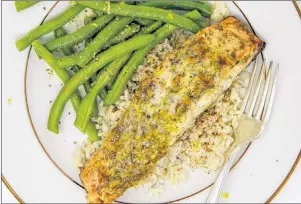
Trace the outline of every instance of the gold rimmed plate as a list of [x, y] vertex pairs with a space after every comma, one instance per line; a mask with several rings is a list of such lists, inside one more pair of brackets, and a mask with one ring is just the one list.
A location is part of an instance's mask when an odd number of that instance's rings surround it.
[[[81, 188], [78, 173], [73, 167], [72, 155], [77, 145], [73, 143], [83, 141], [86, 137], [79, 133], [73, 125], [74, 113], [69, 103], [61, 119], [61, 135], [55, 135], [49, 132], [46, 127], [49, 110], [51, 104], [61, 87], [61, 83], [55, 75], [51, 75], [47, 72], [49, 68], [43, 60], [39, 60], [35, 53], [29, 50], [28, 56], [26, 60], [26, 52], [18, 53], [14, 46], [14, 41], [32, 27], [38, 24], [47, 13], [38, 11], [39, 7], [35, 7], [37, 15], [30, 13], [16, 14], [12, 9], [13, 4], [9, 2], [3, 4], [6, 10], [3, 14], [5, 18], [12, 18], [15, 14], [20, 22], [24, 17], [29, 25], [22, 25], [18, 28], [10, 27], [8, 23], [4, 23], [5, 33], [7, 40], [4, 44], [7, 48], [8, 53], [4, 54], [3, 72], [6, 76], [3, 81], [4, 86], [3, 99], [11, 98], [10, 104], [5, 103], [3, 114], [5, 120], [3, 125], [4, 157], [3, 174], [20, 197], [26, 202], [85, 202], [85, 191]], [[264, 202], [273, 194], [289, 172], [295, 162], [300, 150], [300, 130], [295, 126], [297, 118], [294, 114], [301, 110], [298, 106], [290, 107], [301, 100], [301, 95], [289, 91], [293, 86], [286, 80], [291, 79], [295, 84], [300, 86], [301, 72], [295, 67], [299, 64], [293, 56], [282, 51], [281, 55], [273, 50], [279, 50], [286, 48], [284, 43], [280, 43], [282, 47], [277, 47], [277, 40], [281, 39], [287, 43], [291, 43], [292, 39], [275, 34], [272, 29], [276, 29], [276, 24], [270, 16], [262, 16], [260, 20], [255, 14], [258, 9], [258, 3], [240, 3], [227, 2], [232, 14], [254, 29], [257, 34], [267, 42], [266, 56], [278, 61], [285, 70], [281, 70], [279, 86], [273, 115], [265, 137], [251, 146], [233, 170], [225, 189], [231, 195], [226, 201], [230, 202], [243, 201], [251, 191], [254, 197], [249, 198], [248, 202]], [[188, 180], [181, 183], [176, 187], [167, 187], [161, 196], [157, 198], [146, 196], [147, 189], [141, 188], [128, 190], [118, 201], [125, 202], [160, 202], [185, 201], [203, 202], [208, 192], [207, 189], [214, 180], [216, 174], [213, 173], [209, 175], [201, 170], [190, 173]], [[60, 2], [53, 7], [46, 19], [51, 18], [67, 7], [68, 2]], [[36, 195], [40, 188], [53, 192], [51, 196], [44, 191]], [[284, 99], [295, 96], [295, 101], [290, 101], [290, 105]], [[54, 2], [43, 2], [49, 10]], [[298, 47], [291, 47], [292, 53], [296, 53]], [[284, 6], [291, 8], [284, 4], [276, 6], [276, 10]], [[22, 76], [24, 72], [24, 62], [26, 62], [24, 81]], [[268, 22], [271, 29], [265, 28]], [[262, 183], [263, 177], [268, 182]], [[294, 30], [297, 36], [299, 30]], [[32, 18], [22, 16], [31, 15]], [[25, 89], [25, 101], [23, 91]], [[259, 191], [258, 185], [262, 186]], [[284, 133], [287, 138], [282, 137]], [[298, 43], [297, 39], [293, 42]]]

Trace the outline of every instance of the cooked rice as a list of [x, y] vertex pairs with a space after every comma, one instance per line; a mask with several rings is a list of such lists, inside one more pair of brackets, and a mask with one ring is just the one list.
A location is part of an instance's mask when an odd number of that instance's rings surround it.
[[[224, 162], [229, 152], [234, 141], [233, 136], [233, 129], [237, 127], [239, 114], [238, 107], [244, 94], [248, 81], [248, 74], [243, 72], [233, 84], [230, 89], [226, 92], [204, 113], [197, 120], [194, 127], [190, 130], [186, 131], [176, 144], [172, 147], [166, 156], [159, 161], [151, 176], [142, 182], [141, 184], [149, 183], [151, 194], [158, 195], [163, 189], [163, 181], [167, 180], [174, 185], [185, 179], [190, 169], [204, 168], [210, 171], [214, 171], [220, 168]], [[120, 118], [124, 111], [129, 105], [133, 96], [141, 81], [155, 71], [156, 68], [160, 65], [167, 54], [183, 44], [192, 34], [186, 31], [178, 30], [172, 35], [170, 39], [166, 39], [152, 50], [145, 59], [144, 64], [139, 67], [136, 73], [128, 83], [122, 95], [116, 104], [107, 107], [100, 103], [100, 114], [99, 118], [95, 119], [97, 129], [98, 129], [100, 138], [103, 139], [108, 131], [114, 127]], [[75, 165], [79, 168], [84, 166], [85, 163], [97, 149], [101, 143], [101, 141], [91, 144], [83, 144], [76, 153]]]

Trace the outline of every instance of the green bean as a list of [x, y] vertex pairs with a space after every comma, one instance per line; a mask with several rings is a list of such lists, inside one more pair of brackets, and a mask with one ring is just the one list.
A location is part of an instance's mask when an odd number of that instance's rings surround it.
[[[55, 40], [56, 39], [67, 35], [66, 31], [61, 27], [62, 28], [59, 28], [55, 30], [54, 31]], [[72, 47], [63, 47], [63, 49], [62, 50], [65, 55], [71, 55], [73, 52]], [[48, 51], [52, 52], [51, 50]], [[45, 45], [44, 46], [47, 48]]]
[[139, 18], [138, 18], [134, 20], [136, 21], [136, 22], [143, 26], [147, 26], [155, 22], [154, 21], [154, 20]]
[[97, 10], [93, 10], [94, 13], [99, 17], [104, 15], [104, 13]]
[[81, 105], [80, 106], [79, 111], [76, 117], [76, 119], [74, 123], [75, 126], [82, 131], [85, 131], [91, 115], [93, 111], [93, 108], [95, 104], [96, 98], [99, 93], [99, 91], [103, 89], [113, 78], [130, 57], [132, 53], [125, 55], [119, 59], [115, 60], [106, 66], [99, 74], [96, 81], [91, 90], [85, 97], [82, 101]]
[[118, 72], [113, 78], [111, 81], [111, 82], [108, 83], [106, 87], [106, 90], [111, 90], [113, 86], [113, 85], [115, 82], [119, 74]]
[[209, 24], [210, 23], [206, 20], [196, 19], [198, 20], [193, 21], [195, 22], [202, 28], [204, 28], [208, 26]]
[[[58, 38], [66, 35], [67, 34], [65, 30], [62, 28], [60, 28], [56, 30], [55, 29], [54, 34], [55, 38]], [[68, 56], [74, 53], [72, 47], [63, 47], [62, 50], [64, 54]], [[87, 94], [91, 88], [89, 82], [85, 82], [83, 85], [85, 90], [86, 95]], [[93, 116], [96, 117], [98, 116], [98, 108], [97, 104], [96, 104], [93, 110]], [[76, 66], [73, 67], [73, 68], [75, 72], [78, 72], [80, 68], [81, 67]]]
[[[119, 98], [124, 88], [128, 81], [141, 63], [143, 63], [144, 59], [151, 49], [152, 49], [164, 39], [173, 33], [178, 27], [170, 24], [166, 24], [163, 26], [155, 32], [156, 37], [157, 36], [156, 40], [149, 44], [149, 45], [134, 52], [132, 56], [127, 63], [123, 68], [120, 73], [115, 82], [112, 88], [108, 93], [108, 94], [104, 102], [105, 102], [106, 105], [111, 105], [115, 103]], [[196, 10], [185, 14], [185, 16], [193, 19], [197, 19], [201, 17], [201, 14], [197, 11]]]
[[36, 3], [40, 3], [39, 2], [38, 0], [34, 1], [15, 1], [15, 7], [17, 12], [19, 12], [36, 4]]
[[[84, 19], [84, 24], [85, 26], [89, 24], [90, 23], [95, 20], [95, 18], [90, 16], [88, 18], [87, 15]], [[89, 43], [92, 43], [90, 42], [94, 39], [92, 38], [95, 38], [96, 34], [95, 35], [90, 37], [85, 40], [85, 47], [87, 47]]]
[[[57, 75], [61, 80], [64, 84], [68, 81], [70, 77], [67, 71], [59, 67], [54, 56], [42, 45], [37, 41], [34, 41], [32, 44], [37, 53], [45, 60], [47, 64], [49, 64]], [[87, 128], [85, 132], [86, 132], [88, 136], [91, 141], [95, 141], [99, 140], [99, 138], [96, 130], [94, 125], [90, 122], [88, 122]], [[76, 112], [78, 112], [80, 104], [80, 98], [78, 92], [75, 92], [71, 97], [71, 102]], [[58, 131], [54, 132], [58, 134]]]
[[86, 47], [92, 42], [93, 38], [87, 38], [85, 41], [85, 47]]
[[132, 36], [140, 30], [140, 26], [136, 24], [133, 24], [129, 25], [128, 27], [128, 25], [116, 36], [107, 42], [103, 47], [103, 49], [105, 49], [113, 45], [121, 42]]
[[[109, 47], [113, 45], [121, 42], [127, 39], [136, 33], [140, 30], [140, 26], [136, 24], [132, 24], [130, 25], [125, 27], [118, 35], [113, 38], [103, 46], [103, 49], [107, 49]], [[100, 98], [104, 100], [106, 94], [105, 92], [104, 94], [105, 90], [102, 90], [100, 93]], [[97, 79], [95, 78], [96, 79], [92, 81], [94, 81]], [[148, 33], [143, 33], [146, 34]]]
[[[155, 30], [163, 24], [162, 22], [158, 21], [152, 21], [153, 23], [148, 26], [147, 26], [143, 28], [142, 29], [137, 35], [146, 34], [152, 33]], [[108, 87], [111, 89], [118, 76], [118, 74], [117, 74], [112, 78], [111, 82], [108, 83], [107, 86]]]
[[[137, 33], [137, 35], [148, 34], [152, 32], [156, 29], [162, 25], [162, 23], [158, 21], [151, 21], [153, 22], [152, 24], [148, 26], [143, 28], [140, 32]], [[111, 88], [113, 87], [113, 83], [114, 83], [118, 75], [118, 72], [107, 85], [107, 87]], [[126, 39], [127, 37], [127, 36], [122, 34], [122, 32], [117, 36], [114, 38]], [[113, 39], [107, 44], [111, 45], [113, 40], [114, 42], [114, 39]], [[126, 28], [123, 30], [126, 35]], [[106, 98], [100, 97], [104, 100]], [[117, 61], [119, 60], [114, 60]], [[106, 47], [105, 45], [104, 47]], [[103, 88], [102, 90], [104, 90]]]
[[54, 35], [55, 39], [62, 37], [68, 34], [66, 32], [65, 30], [65, 28], [64, 30], [61, 26], [61, 28], [59, 28], [55, 30], [54, 31]]
[[[90, 23], [95, 20], [95, 17], [91, 16], [86, 16], [84, 19], [84, 25], [86, 25]], [[96, 78], [96, 74], [95, 74], [89, 79], [91, 80], [89, 80], [84, 83], [84, 87], [87, 87], [86, 83], [87, 85], [88, 83], [90, 87], [90, 83], [92, 86], [93, 84], [94, 83]], [[97, 35], [93, 35], [95, 36], [90, 37], [85, 40], [85, 47], [87, 47], [92, 41], [95, 37]], [[99, 95], [102, 100], [103, 100], [104, 95], [102, 94]], [[99, 15], [95, 13], [96, 11], [97, 10], [93, 10], [93, 14], [94, 12], [95, 16], [97, 16]], [[98, 106], [96, 102], [95, 105], [98, 111]], [[101, 13], [100, 11], [99, 13], [103, 15], [102, 11]], [[95, 76], [95, 80], [94, 78]]]
[[[99, 96], [101, 100], [104, 100], [107, 94], [106, 90], [102, 89], [104, 90], [102, 90], [99, 92]], [[91, 87], [93, 87], [95, 83], [97, 78], [96, 77], [96, 72], [93, 76], [92, 75], [90, 79], [91, 83], [90, 81]], [[98, 105], [96, 104], [97, 109], [98, 109]], [[84, 83], [90, 83], [88, 81]]]
[[114, 37], [127, 25], [132, 21], [135, 19], [132, 17], [116, 17], [115, 19], [102, 30], [98, 33], [98, 34], [89, 45], [85, 49], [80, 52], [70, 56], [61, 58], [58, 62], [59, 62], [60, 67], [64, 68], [72, 66], [77, 64], [81, 67], [85, 66], [102, 48], [106, 42], [107, 42]]
[[101, 89], [99, 92], [99, 95], [102, 100], [104, 100], [106, 98], [107, 94], [106, 90], [105, 89]]
[[162, 9], [158, 8], [144, 6], [140, 6], [128, 5], [123, 2], [119, 3], [114, 3], [98, 1], [97, 2], [83, 1], [79, 1], [78, 3], [93, 9], [101, 11], [115, 15], [127, 16], [157, 20], [176, 25], [183, 28], [193, 32], [198, 32], [201, 28], [195, 23], [191, 20], [182, 16], [167, 10]]
[[[91, 86], [89, 82], [87, 81], [83, 84], [86, 95], [88, 94], [91, 89]], [[99, 113], [98, 106], [96, 102], [92, 113], [94, 118], [97, 118]], [[79, 71], [80, 69], [80, 67], [76, 66], [72, 67], [75, 69], [75, 73], [73, 75]], [[103, 95], [100, 96], [103, 97]]]
[[[86, 16], [84, 19], [84, 25], [86, 25], [93, 21], [94, 19], [95, 21], [95, 17], [90, 16]], [[84, 83], [84, 87], [87, 85], [85, 84], [93, 85], [94, 81], [95, 83], [96, 78], [96, 74], [95, 74], [90, 78], [91, 82], [88, 81]], [[85, 42], [85, 47], [87, 47], [92, 41], [94, 37], [95, 39], [95, 36], [93, 36], [88, 38], [87, 38]], [[99, 93], [99, 96], [103, 101], [106, 96], [106, 93], [103, 92], [106, 90], [104, 90]], [[97, 11], [97, 12], [100, 14], [94, 14], [98, 16], [104, 15], [102, 14], [104, 13]], [[98, 111], [98, 106], [96, 102], [95, 105]], [[96, 13], [96, 11], [97, 10], [93, 10], [94, 13]]]
[[141, 36], [134, 37], [124, 42], [118, 44], [111, 47], [107, 50], [99, 54], [85, 67], [78, 72], [69, 80], [65, 84], [60, 91], [51, 108], [48, 120], [48, 129], [54, 132], [58, 132], [58, 126], [60, 118], [66, 103], [77, 88], [89, 79], [91, 76], [110, 62], [126, 54], [145, 46], [157, 38], [153, 35], [139, 35]]
[[207, 17], [210, 17], [212, 11], [211, 10], [211, 5], [204, 1], [201, 2], [189, 0], [170, 1], [162, 0], [153, 0], [144, 3], [138, 4], [138, 6], [140, 5], [153, 7], [157, 7], [167, 9], [174, 9], [193, 10], [197, 10], [203, 15]]
[[45, 47], [50, 51], [54, 51], [60, 49], [64, 47], [71, 47], [85, 40], [86, 39], [91, 37], [97, 33], [107, 25], [113, 18], [113, 17], [106, 15], [101, 17], [100, 17], [72, 33], [59, 38], [53, 40], [45, 44]]
[[28, 47], [33, 41], [37, 39], [43, 35], [55, 30], [55, 29], [59, 28], [70, 21], [72, 19], [78, 15], [84, 8], [84, 7], [78, 4], [69, 8], [64, 12], [56, 17], [48, 21], [34, 29], [27, 34], [16, 42], [16, 47], [17, 47], [19, 51], [21, 51]]
[[142, 28], [138, 34], [146, 34], [151, 33], [158, 28], [163, 24], [161, 21], [155, 21], [155, 22], [146, 27]]
[[[140, 26], [135, 24], [131, 24], [130, 26], [126, 26], [120, 33], [120, 34], [116, 36], [103, 46], [106, 48], [110, 46], [118, 43], [123, 41], [134, 34], [138, 32], [140, 28]], [[107, 94], [105, 90], [103, 89], [99, 91], [99, 95], [102, 100], [104, 100]], [[86, 17], [84, 20], [84, 25], [88, 24], [93, 21], [93, 17]], [[91, 86], [90, 88], [89, 82], [85, 82], [84, 85], [84, 87], [86, 91], [87, 94], [89, 92], [86, 90], [90, 90]], [[92, 42], [92, 40], [93, 39], [89, 38], [86, 40], [91, 39]], [[97, 108], [97, 104], [95, 104], [96, 106]], [[94, 82], [96, 79], [95, 77], [95, 79]]]
[[[55, 29], [54, 34], [55, 38], [58, 38], [66, 35], [67, 34], [65, 30], [62, 28], [60, 28], [56, 30]], [[73, 50], [72, 47], [63, 47], [62, 50], [64, 54], [68, 56], [72, 54], [73, 54]], [[83, 85], [86, 93], [87, 94], [91, 88], [89, 82], [85, 82]], [[98, 110], [97, 103], [93, 110], [93, 116], [96, 117], [98, 116]], [[74, 72], [78, 72], [80, 68], [76, 66], [75, 66], [72, 68], [76, 71]]]
[[[137, 35], [146, 34], [148, 34], [152, 32], [156, 29], [162, 25], [162, 22], [158, 21], [152, 21], [153, 23], [146, 27], [144, 27], [140, 32], [139, 31]], [[107, 87], [111, 89], [118, 76], [118, 74], [116, 74], [113, 78], [110, 83], [107, 84]]]
[[95, 82], [96, 80], [96, 74], [95, 74], [91, 76], [92, 81]]

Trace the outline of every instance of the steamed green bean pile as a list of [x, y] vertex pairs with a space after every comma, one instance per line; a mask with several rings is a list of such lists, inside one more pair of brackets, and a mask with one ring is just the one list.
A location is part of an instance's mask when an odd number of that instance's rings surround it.
[[[69, 73], [65, 70], [62, 69], [58, 66], [56, 61], [57, 61], [51, 53], [42, 45], [37, 41], [34, 41], [33, 44], [32, 44], [38, 54], [45, 60], [47, 64], [49, 64], [54, 71], [61, 80], [64, 83], [70, 79], [70, 77]], [[86, 131], [91, 141], [96, 141], [99, 139], [98, 136], [97, 132], [94, 125], [90, 122], [87, 126]], [[71, 98], [71, 102], [76, 112], [78, 112], [79, 107], [81, 102], [79, 101], [81, 100], [79, 95], [76, 91], [72, 96]]]
[[[58, 135], [60, 119], [66, 104], [70, 100], [76, 112], [76, 118], [74, 124], [81, 132], [88, 135], [89, 140], [93, 142], [99, 139], [96, 129], [93, 123], [93, 118], [98, 118], [98, 104], [101, 99], [105, 105], [115, 104], [119, 99], [126, 85], [137, 69], [143, 62], [148, 53], [163, 40], [171, 35], [176, 29], [180, 28], [195, 33], [208, 25], [208, 18], [211, 14], [211, 5], [204, 1], [190, 0], [172, 1], [155, 0], [141, 3], [133, 2], [87, 1], [71, 2], [70, 7], [57, 16], [47, 21], [32, 30], [16, 42], [17, 49], [21, 51], [32, 45], [37, 54], [41, 58], [49, 65], [64, 84], [52, 105], [49, 115], [47, 129]], [[70, 34], [63, 27], [79, 15], [85, 14], [85, 24]], [[28, 1], [24, 2], [15, 2], [16, 10], [20, 11], [33, 5], [39, 1]], [[39, 43], [39, 38], [53, 31], [55, 38], [43, 44]], [[183, 15], [171, 9], [186, 10]], [[79, 89], [83, 85], [85, 93], [80, 96]], [[73, 49], [79, 45], [85, 45], [78, 49]], [[88, 8], [93, 14], [86, 14]], [[60, 53], [59, 57], [55, 54]]]

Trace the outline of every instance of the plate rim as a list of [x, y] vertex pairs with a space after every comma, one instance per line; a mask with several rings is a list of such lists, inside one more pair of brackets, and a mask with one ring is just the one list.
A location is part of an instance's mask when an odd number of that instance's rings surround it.
[[301, 10], [296, 0], [293, 0], [292, 3], [293, 3], [298, 14], [301, 20]]
[[[28, 63], [30, 55], [32, 48], [32, 46], [30, 46], [26, 59], [24, 77], [24, 91], [26, 110], [28, 118], [30, 122], [30, 124], [35, 136], [43, 151], [50, 160], [58, 170], [62, 173], [71, 181], [77, 185], [81, 187], [83, 186], [81, 185], [75, 181], [60, 168], [54, 161], [50, 156], [44, 147], [40, 140], [33, 124], [29, 110], [29, 107], [27, 101], [26, 80]], [[279, 194], [289, 180], [293, 174], [301, 159], [301, 150], [300, 150], [291, 168], [284, 179], [265, 203], [271, 203], [275, 197]], [[3, 174], [1, 174], [1, 179], [6, 187], [19, 203], [26, 203], [22, 199], [8, 182]], [[209, 188], [214, 184], [212, 182], [212, 184], [188, 196], [168, 202], [177, 202], [194, 196], [204, 191]], [[238, 8], [245, 18], [249, 24], [254, 33], [256, 33], [255, 32], [249, 20], [245, 14], [239, 6], [234, 0], [230, 1]], [[43, 23], [48, 16], [60, 1], [56, 1], [51, 7], [49, 11], [46, 13], [41, 22], [39, 25], [43, 24]], [[233, 169], [239, 162], [243, 157], [249, 148], [251, 144], [251, 142], [238, 160], [233, 166], [231, 169]], [[294, 5], [296, 10], [299, 15], [300, 19], [301, 18], [300, 7], [296, 4], [296, 0], [291, 1]], [[116, 199], [116, 202], [120, 203], [124, 203], [126, 202], [117, 201]]]

